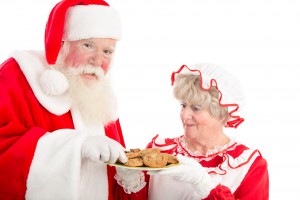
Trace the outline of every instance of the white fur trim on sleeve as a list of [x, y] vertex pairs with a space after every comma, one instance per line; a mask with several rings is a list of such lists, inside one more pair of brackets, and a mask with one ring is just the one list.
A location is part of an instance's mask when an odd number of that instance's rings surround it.
[[93, 162], [87, 159], [81, 159], [81, 147], [86, 138], [90, 133], [85, 131], [81, 132], [77, 130], [69, 129], [61, 129], [51, 133], [47, 133], [39, 139], [28, 175], [27, 184], [26, 199], [34, 200], [73, 199], [71, 200], [86, 199], [108, 199], [108, 188], [107, 165], [102, 162]]
[[81, 145], [85, 138], [84, 134], [74, 134], [74, 130], [68, 129], [63, 129], [44, 135], [38, 142], [34, 157], [30, 169], [28, 176], [27, 183], [26, 199], [34, 200], [38, 200], [42, 199], [46, 200], [61, 199], [78, 199], [79, 191], [78, 191], [80, 180], [81, 156]]

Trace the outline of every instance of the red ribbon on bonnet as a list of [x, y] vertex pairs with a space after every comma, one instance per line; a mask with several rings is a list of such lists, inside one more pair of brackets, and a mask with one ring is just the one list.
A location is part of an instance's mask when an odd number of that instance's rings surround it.
[[172, 73], [171, 78], [171, 84], [173, 87], [175, 80], [175, 75], [178, 74], [185, 68], [192, 72], [198, 72], [200, 77], [200, 81], [199, 85], [201, 89], [205, 91], [209, 91], [212, 87], [214, 85], [220, 94], [219, 103], [222, 106], [226, 107], [235, 106], [235, 109], [230, 112], [229, 113], [230, 117], [234, 119], [229, 121], [228, 121], [225, 127], [236, 128], [244, 121], [244, 118], [242, 118], [239, 116], [234, 116], [233, 113], [237, 111], [239, 109], [239, 105], [237, 103], [227, 104], [222, 104], [221, 102], [222, 96], [222, 92], [218, 89], [218, 85], [216, 80], [215, 79], [211, 79], [210, 81], [210, 85], [208, 89], [202, 87], [203, 83], [202, 75], [201, 71], [200, 71], [196, 69], [191, 69], [185, 65], [182, 65], [178, 71]]

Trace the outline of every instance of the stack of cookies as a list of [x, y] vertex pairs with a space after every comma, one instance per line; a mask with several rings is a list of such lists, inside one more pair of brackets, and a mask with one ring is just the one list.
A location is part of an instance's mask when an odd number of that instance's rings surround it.
[[178, 163], [177, 157], [170, 154], [162, 153], [161, 154], [160, 149], [156, 148], [150, 148], [142, 150], [138, 149], [140, 148], [136, 148], [134, 149], [130, 149], [130, 151], [126, 151], [125, 153], [128, 158], [128, 160], [126, 163], [122, 163], [126, 166], [135, 167], [140, 167], [144, 166], [154, 168], [159, 168], [164, 167], [170, 164], [174, 164]]

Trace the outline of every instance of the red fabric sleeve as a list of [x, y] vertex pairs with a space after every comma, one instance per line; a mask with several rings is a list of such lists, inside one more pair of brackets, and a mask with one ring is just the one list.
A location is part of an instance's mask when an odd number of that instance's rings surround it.
[[[40, 128], [34, 127], [29, 128], [28, 120], [19, 118], [17, 115], [27, 117], [28, 111], [22, 101], [25, 97], [19, 93], [19, 84], [25, 83], [21, 81], [23, 77], [21, 75], [18, 70], [11, 70], [12, 68], [17, 68], [17, 64], [11, 59], [4, 63], [0, 72], [0, 151], [0, 199], [24, 199], [26, 188], [26, 184], [27, 178], [37, 141], [46, 132]], [[15, 76], [15, 78], [10, 78], [11, 76]], [[9, 66], [11, 68], [5, 68]]]
[[119, 142], [121, 145], [125, 147], [125, 144], [122, 132], [121, 126], [118, 118], [116, 121], [109, 124], [105, 127], [105, 130], [106, 136], [110, 137], [110, 138], [115, 140]]
[[123, 187], [117, 184], [117, 186], [115, 192], [115, 196], [114, 200], [146, 200], [148, 199], [147, 196], [148, 191], [147, 186], [146, 186], [140, 190], [140, 191], [136, 193], [126, 194], [123, 189]]
[[230, 190], [226, 186], [219, 185], [211, 191], [208, 197], [203, 200], [261, 200], [269, 200], [269, 180], [266, 160], [260, 156], [256, 158], [256, 159], [250, 168], [244, 179], [241, 184], [237, 189], [233, 195]]
[[267, 163], [265, 159], [261, 157], [257, 157], [255, 161], [249, 170], [241, 184], [239, 188], [238, 187], [235, 193], [236, 199], [245, 200], [268, 200], [269, 198], [269, 177], [267, 167]]
[[37, 141], [45, 132], [45, 131], [39, 128], [33, 128], [21, 136], [21, 131], [12, 126], [14, 123], [7, 125], [11, 128], [6, 127], [3, 131], [0, 127], [0, 135], [8, 135], [5, 133], [14, 133], [14, 136], [0, 139], [1, 142], [0, 147], [0, 174], [1, 172], [0, 181], [0, 200], [10, 199], [8, 200], [14, 199], [18, 200], [24, 199], [25, 194], [26, 190], [26, 183], [29, 170], [34, 153]]
[[217, 187], [212, 190], [207, 198], [203, 199], [204, 200], [235, 200], [235, 198], [228, 187], [224, 186], [219, 184]]
[[0, 66], [0, 150], [0, 199], [3, 200], [10, 199], [20, 200], [25, 198], [26, 186], [26, 182], [38, 139], [48, 131], [51, 132], [60, 128], [74, 128], [69, 113], [61, 116], [56, 116], [50, 113], [43, 107], [39, 103], [35, 97], [28, 83], [15, 60], [11, 58]]

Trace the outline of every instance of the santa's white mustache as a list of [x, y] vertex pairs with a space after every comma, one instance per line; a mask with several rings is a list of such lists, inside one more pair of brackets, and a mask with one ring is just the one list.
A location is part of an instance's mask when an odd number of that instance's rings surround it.
[[97, 67], [90, 65], [81, 65], [75, 68], [73, 66], [72, 68], [68, 68], [69, 73], [73, 74], [74, 75], [80, 75], [85, 74], [94, 75], [98, 78], [105, 76], [104, 75], [104, 73], [101, 67]]

